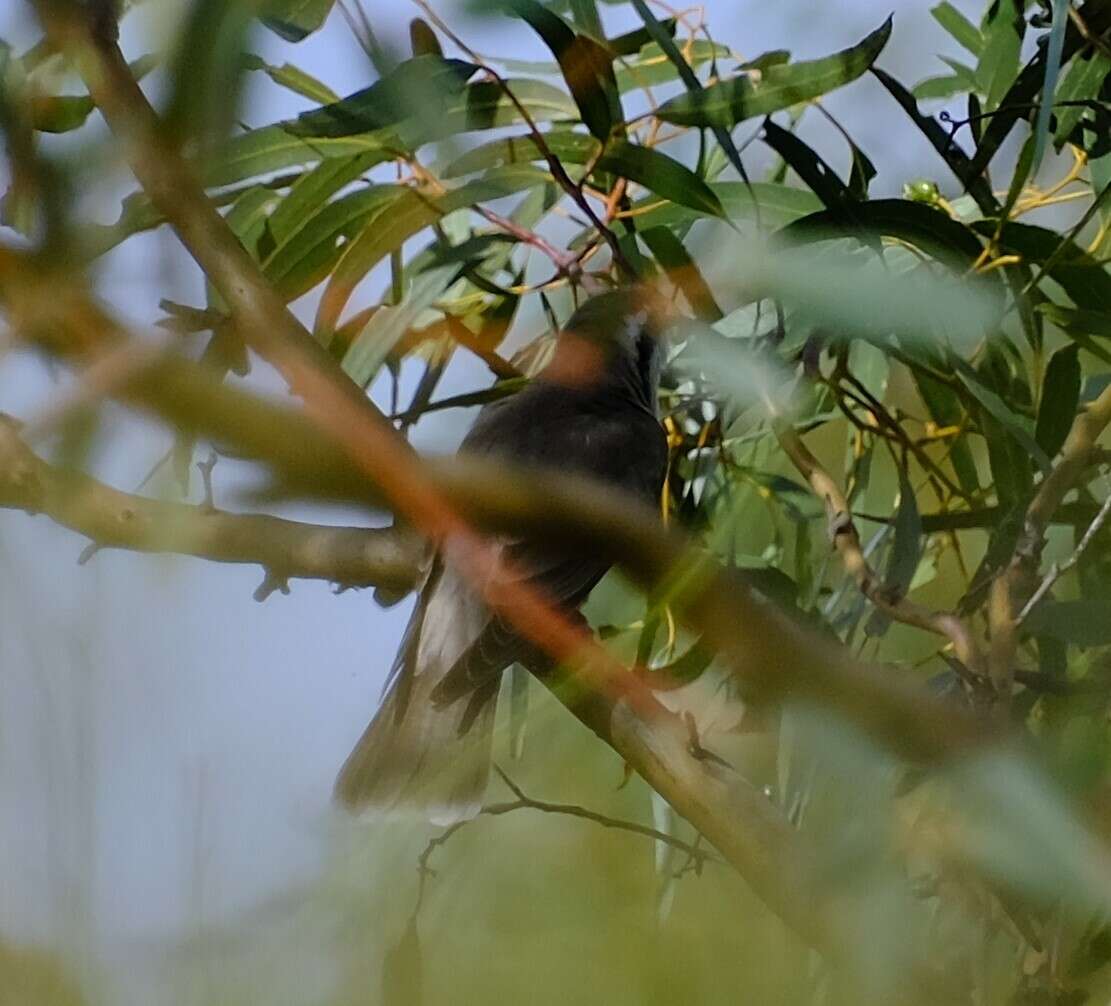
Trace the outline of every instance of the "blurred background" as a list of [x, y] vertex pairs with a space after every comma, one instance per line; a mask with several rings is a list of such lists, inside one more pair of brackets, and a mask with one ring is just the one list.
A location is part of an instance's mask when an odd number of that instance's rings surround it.
[[[422, 985], [428, 1002], [657, 1003], [769, 1002], [785, 993], [783, 964], [805, 958], [734, 874], [712, 863], [677, 884], [661, 887], [653, 842], [568, 819], [523, 812], [476, 822], [435, 852], [417, 937], [409, 926], [419, 882], [416, 860], [429, 835], [414, 828], [372, 829], [343, 821], [329, 803], [334, 773], [374, 709], [412, 602], [382, 610], [368, 593], [303, 582], [256, 603], [259, 570], [107, 551], [77, 564], [87, 542], [43, 519], [5, 511], [0, 512], [0, 949], [57, 1001], [120, 1003], [377, 1003], [393, 987], [402, 1003]], [[939, 72], [937, 54], [957, 55], [922, 0], [844, 0], [835, 4], [706, 1], [704, 10], [718, 40], [747, 56], [786, 47], [796, 59], [820, 56], [858, 41], [894, 8], [894, 35], [880, 62], [910, 83]], [[534, 688], [537, 704], [514, 776], [531, 796], [597, 806], [640, 821], [659, 816], [645, 785], [624, 779], [620, 761]], [[887, 94], [868, 76], [825, 100], [880, 169], [872, 195], [898, 194], [929, 165], [944, 195], [956, 195], [954, 182]], [[97, 264], [97, 291], [140, 328], [159, 317], [158, 301], [203, 302], [202, 282], [172, 233], [164, 227], [127, 242]], [[291, 60], [344, 95], [368, 84], [375, 75], [351, 23], [337, 7], [322, 30], [295, 48], [260, 27], [253, 49], [272, 65]], [[136, 485], [170, 444], [167, 433], [109, 411], [126, 448], [94, 461], [102, 478], [125, 489]], [[546, 59], [542, 44], [523, 24], [471, 17], [448, 0], [433, 0], [433, 8], [480, 52]], [[156, 51], [172, 36], [185, 4], [150, 0], [126, 18], [122, 40], [127, 55]], [[32, 360], [8, 360], [0, 370], [0, 403], [10, 413], [32, 414], [51, 392], [53, 376]], [[110, 223], [133, 184], [108, 144], [80, 207], [92, 218]], [[252, 73], [239, 115], [251, 127], [297, 114], [310, 103]], [[451, 452], [470, 421], [465, 412], [434, 413], [415, 427], [412, 440], [427, 452]], [[366, 11], [383, 47], [402, 51], [415, 7], [371, 0]], [[21, 53], [39, 38], [29, 4], [0, 4], [0, 37]], [[596, 622], [616, 621], [634, 605], [621, 584], [606, 582], [591, 604]], [[475, 362], [457, 356], [442, 386], [444, 394], [480, 386], [489, 378]], [[846, 158], [829, 125], [814, 115], [803, 126], [806, 138], [841, 168]], [[509, 341], [519, 346], [544, 328], [536, 312], [523, 312]], [[601, 7], [610, 35], [637, 26], [630, 9]], [[239, 485], [234, 461], [215, 468], [216, 501]], [[768, 756], [756, 739], [743, 741], [755, 766]], [[165, 82], [155, 73], [144, 86], [156, 100]], [[20, 1002], [11, 989], [0, 988], [0, 1003]], [[313, 299], [296, 306], [311, 320]], [[958, 4], [975, 20], [980, 5]]]

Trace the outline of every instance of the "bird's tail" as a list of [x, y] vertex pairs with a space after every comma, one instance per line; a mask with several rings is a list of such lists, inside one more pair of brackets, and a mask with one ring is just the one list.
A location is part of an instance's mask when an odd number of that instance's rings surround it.
[[492, 738], [500, 673], [467, 696], [448, 705], [437, 704], [432, 694], [442, 677], [429, 668], [402, 666], [389, 686], [381, 706], [339, 772], [335, 787], [336, 798], [350, 810], [386, 817], [417, 816], [442, 827], [473, 817], [481, 810], [490, 768]]

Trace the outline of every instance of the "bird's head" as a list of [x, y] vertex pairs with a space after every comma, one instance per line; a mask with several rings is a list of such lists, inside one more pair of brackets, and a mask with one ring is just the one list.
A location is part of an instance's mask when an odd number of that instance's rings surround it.
[[654, 409], [663, 358], [661, 339], [673, 313], [655, 291], [645, 287], [630, 287], [597, 295], [586, 301], [574, 312], [559, 334], [554, 357], [544, 372], [545, 379], [585, 389], [617, 383], [628, 390], [645, 406]]

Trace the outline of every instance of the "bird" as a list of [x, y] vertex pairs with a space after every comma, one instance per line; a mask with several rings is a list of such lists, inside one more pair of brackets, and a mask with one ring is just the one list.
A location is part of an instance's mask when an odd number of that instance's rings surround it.
[[[417, 817], [442, 827], [469, 819], [481, 810], [490, 769], [496, 704], [503, 674], [513, 663], [527, 664], [535, 650], [487, 607], [478, 591], [437, 554], [428, 564], [419, 594], [376, 712], [338, 774], [334, 793], [339, 804], [360, 815]], [[666, 474], [668, 446], [658, 409], [658, 391], [664, 351], [660, 341], [668, 316], [657, 294], [643, 287], [628, 287], [595, 294], [576, 309], [557, 335], [551, 360], [520, 392], [484, 405], [458, 450], [461, 457], [493, 459], [508, 465], [545, 468], [592, 479], [646, 504], [658, 501]], [[610, 559], [525, 537], [502, 537], [496, 541], [509, 568], [560, 610], [573, 615], [609, 569]]]

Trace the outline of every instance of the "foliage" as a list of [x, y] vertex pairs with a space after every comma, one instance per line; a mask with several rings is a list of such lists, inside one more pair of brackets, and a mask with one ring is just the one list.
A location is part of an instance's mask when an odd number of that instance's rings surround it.
[[[813, 860], [798, 889], [835, 906], [841, 937], [821, 965], [766, 912], [743, 923], [717, 898], [726, 890], [759, 914], [752, 894], [732, 878], [721, 885], [657, 837], [655, 873], [616, 865], [627, 845], [610, 845], [574, 879], [584, 897], [608, 875], [652, 890], [607, 893], [602, 925], [643, 933], [645, 1000], [661, 957], [691, 955], [672, 971], [697, 990], [691, 1001], [731, 1001], [758, 983], [769, 1002], [1099, 1002], [1110, 982], [1107, 781], [1111, 766], [1111, 614], [1106, 452], [1095, 443], [1111, 416], [1111, 3], [992, 1], [977, 22], [946, 1], [931, 11], [963, 52], [942, 74], [912, 85], [887, 55], [891, 18], [845, 51], [800, 61], [781, 48], [742, 58], [685, 13], [664, 20], [633, 0], [642, 28], [608, 39], [611, 4], [512, 2], [481, 6], [487, 16], [518, 18], [552, 51], [549, 64], [479, 56], [426, 6], [409, 57], [393, 62], [366, 36], [381, 75], [367, 88], [342, 97], [292, 63], [275, 68], [251, 53], [251, 29], [229, 4], [199, 0], [187, 25], [227, 43], [190, 49], [171, 77], [172, 147], [191, 160], [223, 218], [282, 301], [316, 305], [312, 335], [357, 386], [385, 390], [402, 430], [427, 414], [512, 393], [536, 361], [502, 355], [511, 332], [539, 314], [560, 323], [587, 291], [633, 280], [657, 284], [683, 314], [660, 402], [671, 450], [662, 514], [807, 632], [832, 642], [993, 731], [1006, 723], [1008, 742], [924, 765], [814, 701], [746, 711], [751, 694], [691, 628], [692, 575], [660, 584], [646, 599], [607, 583], [589, 609], [611, 651], [645, 668], [665, 702], [693, 712], [697, 745], [735, 761], [801, 835]], [[42, 251], [83, 267], [166, 217], [151, 193], [129, 195], [113, 228], [82, 224], [39, 133], [88, 130], [93, 98], [52, 92], [44, 66], [62, 56], [37, 49], [20, 57], [4, 49], [1, 115], [13, 168], [4, 221]], [[870, 73], [938, 154], [900, 199], [872, 196], [877, 170], [840, 121], [842, 171], [804, 139], [825, 95]], [[453, 952], [433, 962], [435, 942], [467, 926], [469, 834], [509, 823], [482, 819], [437, 853], [453, 865], [392, 904], [398, 943], [380, 969], [391, 1002], [452, 985]], [[226, 109], [191, 108], [198, 79], [236, 87], [254, 70], [313, 104], [297, 118], [226, 134]], [[233, 310], [214, 285], [204, 306], [171, 306], [173, 321], [220, 376], [247, 369]], [[577, 804], [590, 796], [622, 819], [644, 817], [647, 803], [532, 768], [528, 776]], [[321, 26], [331, 3], [268, 2], [262, 23], [293, 43]], [[452, 356], [476, 353], [498, 381], [454, 396], [438, 392]], [[553, 836], [585, 824], [540, 821], [530, 872], [567, 869]], [[531, 732], [521, 678], [505, 705], [506, 765]], [[655, 796], [656, 829], [695, 842], [693, 829]], [[475, 916], [491, 928], [525, 907], [491, 898]], [[580, 736], [564, 756], [585, 765], [604, 756]], [[399, 401], [405, 363], [421, 369], [411, 401]], [[753, 947], [774, 947], [777, 966], [754, 977], [759, 966]], [[195, 441], [179, 434], [177, 466], [188, 471]], [[658, 921], [616, 905], [627, 895]], [[385, 848], [376, 871], [400, 870]]]

